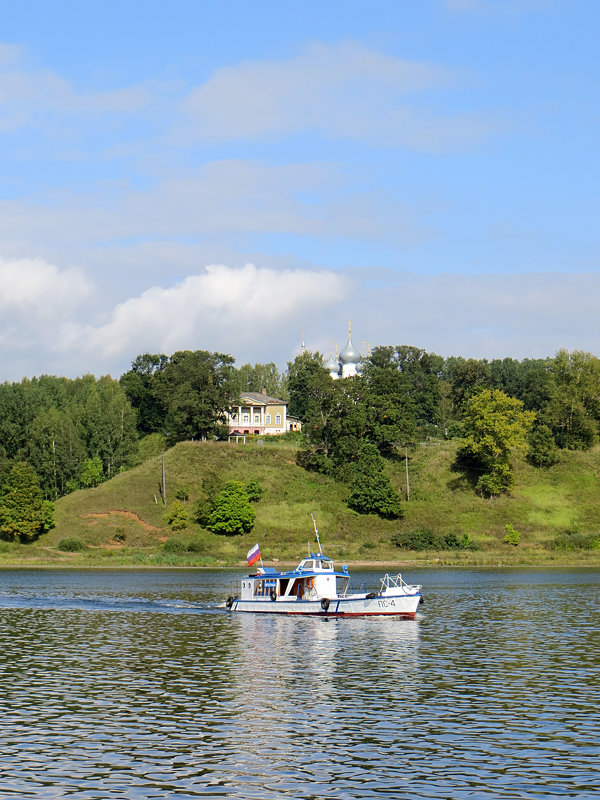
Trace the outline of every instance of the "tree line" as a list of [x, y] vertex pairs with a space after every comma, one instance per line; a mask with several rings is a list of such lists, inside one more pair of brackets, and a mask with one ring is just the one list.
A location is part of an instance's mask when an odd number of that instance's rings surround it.
[[77, 379], [47, 376], [0, 385], [0, 534], [5, 535], [10, 526], [7, 502], [32, 477], [11, 469], [17, 464], [30, 464], [42, 499], [51, 500], [77, 488], [92, 486], [137, 463], [139, 440], [156, 433], [169, 445], [181, 440], [225, 436], [225, 413], [241, 392], [266, 390], [268, 394], [289, 401], [288, 412], [303, 421], [303, 439], [297, 460], [305, 467], [329, 474], [349, 484], [349, 505], [360, 511], [374, 509], [385, 516], [397, 516], [402, 510], [386, 479], [385, 463], [426, 437], [460, 438], [456, 465], [479, 475], [476, 483], [483, 493], [491, 494], [510, 488], [510, 452], [516, 445], [528, 449], [530, 459], [539, 467], [553, 463], [560, 449], [587, 449], [598, 441], [600, 430], [600, 360], [589, 353], [560, 351], [554, 358], [485, 360], [442, 357], [419, 348], [404, 345], [378, 348], [363, 362], [361, 375], [334, 381], [323, 367], [320, 354], [305, 352], [290, 363], [282, 374], [273, 363], [235, 366], [232, 356], [202, 350], [138, 355], [122, 378], [85, 376]]
[[357, 510], [372, 510], [384, 516], [400, 516], [401, 510], [384, 475], [384, 459], [397, 458], [418, 442], [430, 437], [459, 439], [456, 468], [464, 471], [478, 491], [487, 497], [507, 491], [512, 484], [511, 453], [516, 447], [526, 451], [532, 464], [544, 468], [556, 462], [560, 449], [588, 449], [598, 441], [600, 430], [600, 360], [589, 353], [560, 351], [552, 358], [519, 360], [508, 358], [489, 361], [456, 357], [446, 358], [412, 346], [377, 347], [357, 375], [332, 382], [318, 354], [304, 353], [288, 366], [289, 411], [303, 419], [304, 440], [297, 461], [306, 468], [329, 474], [349, 484], [349, 505]]

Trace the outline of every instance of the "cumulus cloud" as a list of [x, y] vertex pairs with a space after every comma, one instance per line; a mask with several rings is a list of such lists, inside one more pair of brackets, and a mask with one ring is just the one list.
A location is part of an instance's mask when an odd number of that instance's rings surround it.
[[186, 105], [192, 125], [187, 134], [200, 140], [226, 140], [276, 137], [301, 132], [319, 132], [328, 138], [359, 139], [394, 146], [400, 145], [425, 150], [447, 150], [473, 143], [505, 126], [503, 121], [475, 111], [451, 115], [440, 115], [415, 100], [416, 96], [430, 90], [458, 85], [458, 75], [451, 70], [435, 64], [405, 60], [370, 49], [355, 40], [336, 44], [313, 43], [296, 56], [284, 61], [253, 61], [217, 70], [207, 82], [190, 92]]
[[0, 309], [3, 319], [13, 316], [35, 315], [34, 320], [46, 321], [72, 309], [91, 294], [93, 283], [77, 268], [63, 270], [40, 259], [31, 258], [15, 259], [4, 259], [0, 257]]
[[560, 348], [587, 350], [600, 355], [600, 336], [596, 323], [600, 274], [531, 273], [522, 275], [415, 275], [378, 272], [376, 284], [365, 274], [346, 275], [314, 268], [273, 268], [248, 264], [240, 268], [214, 264], [172, 285], [157, 285], [114, 304], [103, 303], [96, 287], [77, 269], [63, 269], [36, 259], [0, 260], [0, 343], [3, 349], [2, 380], [50, 372], [70, 376], [87, 373], [121, 375], [139, 352], [163, 352], [169, 355], [179, 349], [204, 349], [232, 354], [238, 363], [273, 361], [281, 367], [298, 352], [303, 330], [307, 347], [329, 353], [330, 340], [345, 345], [348, 319], [352, 320], [353, 341], [360, 349], [362, 341], [375, 345], [412, 344], [440, 354], [482, 358], [518, 358], [551, 356]]
[[222, 265], [212, 265], [172, 287], [154, 287], [117, 305], [106, 322], [98, 326], [75, 323], [63, 327], [60, 348], [65, 351], [80, 347], [89, 353], [96, 353], [106, 360], [132, 357], [139, 352], [154, 351], [169, 353], [179, 349], [211, 349], [235, 353], [241, 349], [248, 351], [253, 346], [263, 353], [269, 340], [277, 350], [276, 342], [282, 328], [318, 308], [329, 306], [345, 295], [341, 278], [333, 272], [297, 269], [279, 271], [247, 264], [241, 270]]

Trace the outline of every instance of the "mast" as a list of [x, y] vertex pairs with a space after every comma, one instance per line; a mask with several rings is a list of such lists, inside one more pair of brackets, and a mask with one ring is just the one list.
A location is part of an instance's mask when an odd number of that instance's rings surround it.
[[320, 541], [319, 535], [315, 518], [313, 514], [311, 512], [311, 517], [313, 521], [316, 536], [319, 547], [319, 554], [322, 555], [322, 547]]

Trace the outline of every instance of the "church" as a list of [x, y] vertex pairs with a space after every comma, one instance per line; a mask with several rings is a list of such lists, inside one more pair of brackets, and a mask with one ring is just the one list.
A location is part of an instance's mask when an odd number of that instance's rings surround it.
[[351, 334], [351, 323], [348, 323], [349, 328], [347, 345], [339, 352], [336, 344], [336, 353], [334, 357], [333, 352], [333, 347], [331, 347], [330, 355], [328, 360], [324, 362], [324, 366], [333, 379], [345, 378], [361, 373], [363, 356], [352, 343]]

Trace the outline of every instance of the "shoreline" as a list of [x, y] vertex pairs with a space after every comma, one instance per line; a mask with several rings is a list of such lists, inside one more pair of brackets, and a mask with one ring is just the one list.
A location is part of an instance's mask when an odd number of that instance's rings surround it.
[[[383, 571], [461, 569], [500, 570], [519, 569], [583, 569], [600, 570], [600, 559], [587, 563], [566, 560], [549, 562], [516, 561], [512, 562], [484, 563], [450, 562], [434, 558], [421, 561], [367, 561], [361, 560], [344, 562], [350, 570]], [[111, 564], [95, 564], [63, 561], [51, 563], [37, 563], [29, 561], [0, 563], [0, 570], [36, 569], [43, 570], [101, 570], [112, 571], [125, 570], [148, 571], [223, 571], [248, 572], [248, 567], [245, 563], [204, 565], [198, 564], [139, 564], [133, 563]], [[264, 566], [273, 567], [277, 570], [294, 569], [297, 565], [298, 561], [265, 562]]]

